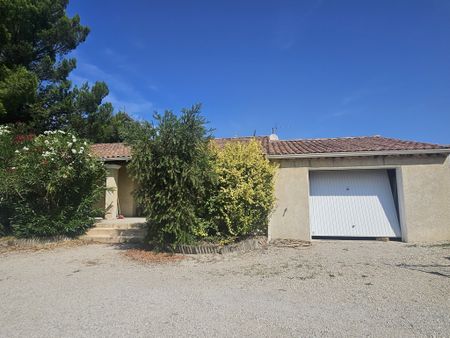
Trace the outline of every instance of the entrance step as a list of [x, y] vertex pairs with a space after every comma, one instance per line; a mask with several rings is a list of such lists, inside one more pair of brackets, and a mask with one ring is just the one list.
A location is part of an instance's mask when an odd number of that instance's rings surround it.
[[102, 243], [138, 243], [143, 241], [147, 233], [145, 219], [141, 218], [131, 218], [127, 219], [107, 220], [101, 220], [97, 221], [95, 227], [89, 229], [85, 235], [80, 238], [84, 240]]
[[145, 237], [146, 231], [146, 229], [136, 229], [132, 228], [130, 229], [104, 228], [100, 228], [96, 227], [91, 229], [86, 233], [86, 235], [91, 236], [128, 236]]
[[82, 239], [89, 242], [103, 243], [110, 244], [131, 243], [141, 243], [143, 242], [143, 238], [139, 238], [135, 236], [101, 236], [97, 235], [93, 236], [89, 235], [85, 235], [80, 238]]

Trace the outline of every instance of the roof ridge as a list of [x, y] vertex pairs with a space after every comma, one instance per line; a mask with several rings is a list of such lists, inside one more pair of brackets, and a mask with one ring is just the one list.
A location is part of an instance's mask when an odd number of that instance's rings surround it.
[[433, 145], [433, 146], [446, 147], [447, 145], [435, 143], [429, 142], [419, 141], [407, 139], [402, 139], [394, 137], [384, 137], [382, 138], [386, 139], [403, 142], [420, 144]]
[[267, 138], [270, 136], [264, 135], [260, 136], [242, 136], [226, 137], [214, 137], [212, 138], [218, 140], [235, 139], [252, 138]]
[[286, 141], [289, 142], [303, 141], [330, 140], [352, 139], [371, 138], [386, 138], [380, 135], [366, 135], [364, 136], [350, 136], [340, 137], [320, 138], [310, 138], [290, 139], [270, 140], [270, 142]]
[[92, 143], [92, 145], [110, 145], [114, 144], [123, 145], [127, 145], [127, 143], [125, 142], [103, 142], [101, 143]]

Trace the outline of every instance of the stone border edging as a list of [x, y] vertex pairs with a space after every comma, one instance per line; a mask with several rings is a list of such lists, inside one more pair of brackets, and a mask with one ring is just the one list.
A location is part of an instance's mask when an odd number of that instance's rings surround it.
[[267, 245], [267, 238], [263, 237], [253, 237], [236, 243], [225, 245], [214, 244], [196, 245], [179, 245], [175, 248], [175, 252], [185, 254], [221, 254], [234, 252], [241, 251], [253, 250], [261, 248]]

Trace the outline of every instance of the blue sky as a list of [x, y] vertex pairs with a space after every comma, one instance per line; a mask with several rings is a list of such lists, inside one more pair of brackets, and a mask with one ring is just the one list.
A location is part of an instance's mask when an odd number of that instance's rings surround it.
[[71, 0], [69, 14], [79, 13], [82, 23], [92, 28], [89, 37], [74, 53], [79, 65], [71, 77], [75, 83], [105, 81], [110, 87], [109, 101], [117, 108], [126, 110], [141, 119], [151, 119], [153, 112], [168, 109], [178, 111], [197, 102], [203, 103], [203, 111], [217, 137], [270, 134], [271, 128], [276, 126], [278, 135], [284, 139], [370, 135], [380, 134], [386, 136], [450, 144], [450, 1], [446, 0], [375, 0], [371, 1], [305, 0], [292, 1], [242, 0], [205, 1], [197, 0], [124, 1], [112, 0]]

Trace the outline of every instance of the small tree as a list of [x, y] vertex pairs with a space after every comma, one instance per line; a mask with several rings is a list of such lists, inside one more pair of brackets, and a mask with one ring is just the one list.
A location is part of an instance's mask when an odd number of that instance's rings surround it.
[[61, 131], [48, 132], [35, 138], [27, 145], [15, 151], [13, 166], [7, 167], [7, 174], [12, 186], [9, 202], [14, 214], [9, 218], [14, 234], [19, 237], [46, 237], [62, 235], [72, 237], [81, 234], [94, 223], [95, 210], [93, 204], [104, 190], [104, 169], [102, 164], [89, 154], [89, 144], [85, 141], [72, 134]]
[[184, 109], [179, 117], [170, 111], [166, 111], [163, 115], [155, 114], [156, 126], [152, 129], [147, 126], [142, 133], [134, 133], [133, 156], [129, 168], [137, 184], [135, 195], [137, 201], [147, 218], [149, 239], [159, 245], [189, 243], [199, 236], [206, 234], [207, 224], [203, 218], [205, 202], [212, 180], [211, 153], [209, 149], [210, 131], [206, 127], [206, 121], [200, 114], [201, 105], [195, 105], [190, 109]]
[[222, 237], [234, 237], [258, 233], [265, 233], [268, 225], [268, 219], [274, 203], [274, 176], [276, 168], [263, 155], [260, 143], [254, 139], [249, 142], [229, 142], [222, 148], [213, 145], [216, 155], [214, 170], [218, 178], [217, 186], [208, 203], [213, 221], [217, 225], [218, 235]]

